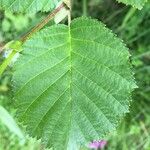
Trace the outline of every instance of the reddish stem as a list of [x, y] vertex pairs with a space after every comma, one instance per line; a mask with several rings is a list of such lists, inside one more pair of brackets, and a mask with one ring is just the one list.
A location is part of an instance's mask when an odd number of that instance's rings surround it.
[[26, 34], [22, 37], [21, 37], [20, 41], [23, 43], [34, 34], [34, 33], [38, 31], [42, 28], [52, 19], [53, 19], [54, 16], [64, 7], [65, 7], [65, 5], [63, 2], [61, 5], [54, 10], [39, 23], [34, 27]]

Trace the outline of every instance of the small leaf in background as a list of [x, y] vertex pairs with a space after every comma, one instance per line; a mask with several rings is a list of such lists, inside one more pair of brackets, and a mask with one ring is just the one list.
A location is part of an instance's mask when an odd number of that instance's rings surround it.
[[25, 138], [22, 132], [11, 115], [8, 113], [6, 109], [4, 109], [1, 105], [0, 108], [0, 122], [1, 122], [13, 133], [19, 137], [21, 143], [23, 144], [25, 142]]
[[118, 0], [116, 1], [121, 2], [127, 5], [133, 5], [131, 6], [135, 7], [139, 9], [142, 9], [145, 4], [148, 0]]
[[22, 12], [29, 13], [35, 13], [39, 11], [46, 12], [51, 10], [55, 8], [57, 4], [60, 0], [27, 0], [19, 2], [21, 1], [19, 0], [0, 0], [0, 8], [3, 9], [8, 10], [14, 12], [20, 12], [24, 13]]

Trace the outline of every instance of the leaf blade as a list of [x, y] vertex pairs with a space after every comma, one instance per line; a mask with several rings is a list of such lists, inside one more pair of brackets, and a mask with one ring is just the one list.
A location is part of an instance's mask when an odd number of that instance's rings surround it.
[[121, 2], [127, 5], [132, 5], [132, 6], [141, 10], [147, 1], [148, 0], [138, 0], [140, 1], [134, 0], [118, 0], [116, 1]]
[[[85, 17], [81, 17], [72, 21], [71, 26], [57, 25], [42, 30], [25, 43], [23, 53], [16, 65], [13, 79], [16, 92], [21, 91], [15, 96], [18, 106], [20, 120], [25, 124], [28, 124], [27, 129], [33, 137], [41, 138], [45, 142], [47, 146], [57, 149], [72, 149], [72, 147], [77, 149], [81, 145], [85, 145], [92, 140], [99, 140], [109, 132], [115, 129], [121, 117], [128, 112], [131, 92], [136, 86], [131, 70], [130, 71], [131, 66], [129, 62], [129, 54], [128, 50], [118, 38], [100, 22]], [[44, 73], [40, 76], [36, 77], [40, 72]], [[53, 67], [51, 71], [46, 69]], [[21, 75], [25, 72], [25, 77]]]
[[51, 10], [54, 9], [60, 0], [25, 0], [27, 1], [21, 0], [11, 0], [3, 1], [5, 0], [0, 0], [0, 8], [7, 10], [9, 10], [13, 12], [31, 13], [35, 13], [39, 11], [46, 12]]

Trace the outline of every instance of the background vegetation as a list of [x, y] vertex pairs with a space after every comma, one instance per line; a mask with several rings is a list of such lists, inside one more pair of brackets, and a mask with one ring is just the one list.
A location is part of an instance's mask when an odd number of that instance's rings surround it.
[[[132, 55], [131, 60], [134, 66], [135, 77], [139, 88], [133, 92], [133, 101], [130, 108], [131, 112], [127, 114], [124, 120], [122, 120], [121, 124], [115, 133], [111, 133], [105, 140], [108, 142], [104, 149], [111, 150], [150, 150], [150, 83], [150, 2], [140, 11], [128, 6], [122, 5], [124, 4], [119, 4], [113, 0], [74, 0], [73, 5], [73, 12], [72, 14], [73, 18], [84, 15], [91, 16], [100, 20], [106, 24], [115, 33], [121, 38], [122, 38], [129, 48]], [[13, 127], [11, 118], [10, 118], [9, 114], [17, 121], [15, 118], [15, 109], [13, 99], [12, 100], [13, 94], [11, 84], [11, 75], [12, 77], [11, 65], [3, 75], [0, 79], [0, 107], [0, 128], [0, 150], [39, 150], [44, 149], [43, 145], [38, 141], [35, 140], [28, 137], [24, 134], [24, 129], [17, 123], [19, 127], [15, 126], [15, 128]], [[42, 13], [26, 15], [27, 14], [13, 14], [8, 12], [0, 11], [0, 47], [5, 43], [13, 39], [19, 38], [22, 35], [35, 25], [38, 21], [42, 19], [46, 14]], [[1, 53], [0, 58], [0, 63], [3, 61], [5, 53]], [[7, 110], [3, 110], [4, 107]], [[3, 119], [4, 117], [9, 119]], [[53, 23], [52, 21], [49, 25]]]

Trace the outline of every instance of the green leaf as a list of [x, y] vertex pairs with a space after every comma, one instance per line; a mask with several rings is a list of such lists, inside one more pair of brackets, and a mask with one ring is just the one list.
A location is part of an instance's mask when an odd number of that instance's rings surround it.
[[47, 11], [46, 12], [51, 10], [51, 9], [55, 8], [58, 3], [61, 0], [0, 0], [0, 8], [7, 10], [9, 10], [15, 12], [20, 12], [31, 13], [35, 13], [39, 11], [45, 11], [43, 12]]
[[118, 0], [116, 1], [121, 2], [127, 5], [131, 5], [136, 8], [141, 9], [142, 9], [144, 5], [147, 1], [148, 0]]
[[45, 29], [35, 34], [35, 36], [24, 44], [22, 54], [15, 66], [13, 79], [15, 90], [15, 95], [16, 105], [18, 109], [18, 116], [20, 121], [27, 126], [27, 130], [30, 135], [34, 137], [41, 138], [48, 147], [54, 147], [55, 150], [77, 150], [79, 145], [87, 145], [90, 141], [103, 138], [108, 133], [115, 129], [121, 117], [129, 111], [129, 104], [131, 92], [136, 86], [130, 69], [129, 58], [129, 54], [128, 50], [120, 40], [108, 29], [100, 22], [83, 17], [73, 20], [70, 27], [63, 25], [56, 25]]
[[0, 107], [0, 121], [5, 125], [6, 125], [9, 130], [16, 135], [23, 141], [21, 142], [25, 142], [25, 138], [22, 132], [18, 126], [15, 121], [12, 117], [7, 111], [8, 110], [4, 109], [1, 105]]

